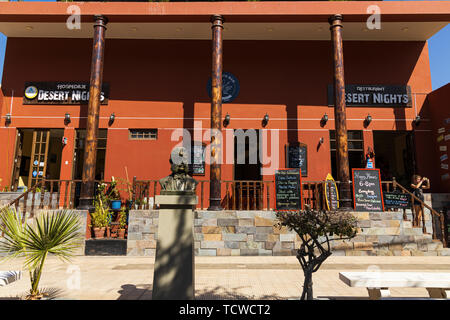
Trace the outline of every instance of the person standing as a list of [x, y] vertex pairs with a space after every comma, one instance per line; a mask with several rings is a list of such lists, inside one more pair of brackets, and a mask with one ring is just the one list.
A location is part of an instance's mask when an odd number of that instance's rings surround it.
[[[424, 197], [423, 190], [425, 189], [429, 189], [430, 187], [430, 183], [429, 179], [425, 177], [421, 177], [420, 175], [413, 175], [411, 185], [413, 195], [423, 202], [424, 202]], [[423, 209], [424, 207], [422, 203], [418, 201], [414, 202], [413, 215], [414, 215], [413, 222], [413, 227], [419, 227], [420, 222], [422, 218], [423, 213]]]

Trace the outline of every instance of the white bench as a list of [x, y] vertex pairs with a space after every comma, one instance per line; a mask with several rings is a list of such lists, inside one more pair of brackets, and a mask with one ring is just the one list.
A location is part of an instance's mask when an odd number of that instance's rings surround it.
[[20, 279], [21, 279], [22, 276], [22, 272], [20, 271], [0, 271], [0, 287], [3, 286], [5, 286], [11, 283]]
[[430, 298], [439, 298], [450, 299], [450, 273], [437, 273], [415, 272], [339, 272], [339, 278], [350, 287], [366, 287], [368, 291], [370, 299], [377, 299], [390, 297], [389, 287], [415, 287], [426, 288], [429, 294]]

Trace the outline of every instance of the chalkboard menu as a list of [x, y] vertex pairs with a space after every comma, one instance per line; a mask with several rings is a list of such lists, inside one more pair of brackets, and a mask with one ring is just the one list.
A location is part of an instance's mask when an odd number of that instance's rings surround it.
[[325, 181], [325, 194], [328, 210], [335, 210], [339, 208], [339, 199], [337, 187], [335, 182], [331, 175], [332, 174], [328, 174]]
[[353, 187], [354, 203], [354, 207], [355, 211], [383, 211], [384, 209], [383, 197], [381, 188], [380, 173], [379, 169], [352, 169]]
[[384, 203], [384, 207], [387, 208], [393, 208], [406, 209], [411, 207], [411, 201], [410, 197], [407, 193], [393, 192], [384, 192], [383, 195]]
[[298, 144], [286, 144], [286, 168], [301, 168], [301, 176], [307, 176], [307, 145], [300, 143]]
[[277, 170], [275, 173], [275, 183], [276, 205], [276, 210], [300, 210], [302, 206], [301, 187], [301, 178], [299, 170], [293, 169], [291, 170]]
[[189, 169], [190, 175], [205, 175], [205, 161], [203, 155], [204, 155], [204, 151], [206, 147], [204, 144], [193, 144], [191, 147], [191, 162], [189, 165]]

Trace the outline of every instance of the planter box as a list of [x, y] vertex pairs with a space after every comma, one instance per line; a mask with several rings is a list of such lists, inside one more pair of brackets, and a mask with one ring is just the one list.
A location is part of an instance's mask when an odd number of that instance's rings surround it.
[[85, 241], [85, 256], [115, 256], [126, 255], [127, 247], [127, 239], [90, 239]]

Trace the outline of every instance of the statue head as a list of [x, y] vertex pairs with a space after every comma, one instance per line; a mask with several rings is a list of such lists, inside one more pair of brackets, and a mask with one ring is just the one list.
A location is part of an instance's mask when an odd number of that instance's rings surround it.
[[174, 173], [184, 173], [188, 174], [189, 170], [188, 156], [187, 153], [186, 149], [183, 147], [177, 147], [172, 150], [170, 160], [169, 160], [171, 164], [171, 171]]

